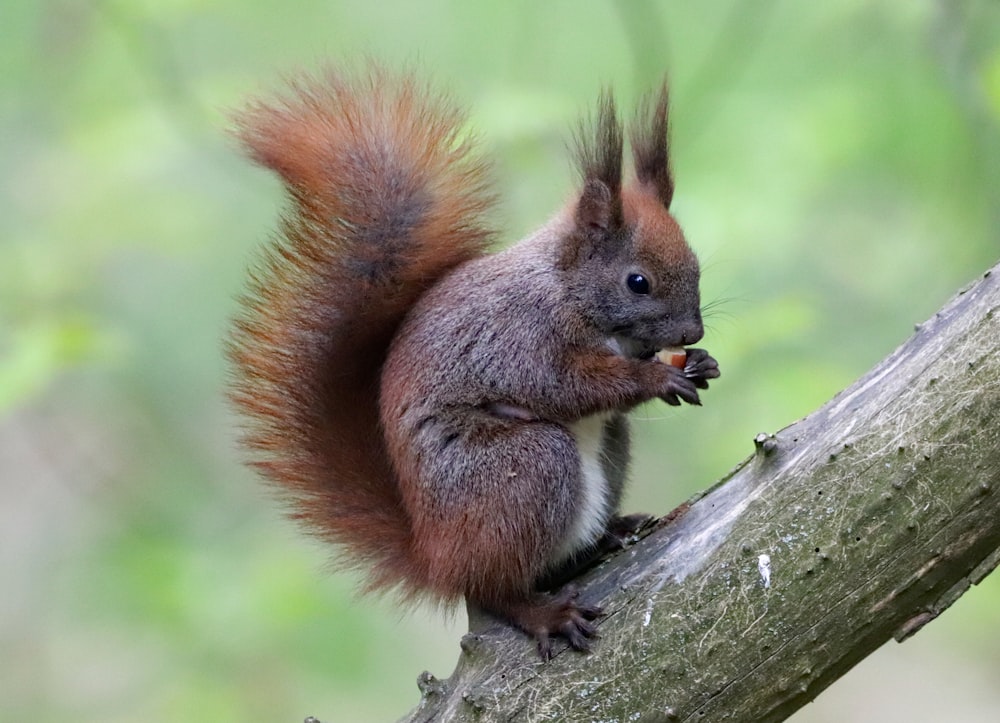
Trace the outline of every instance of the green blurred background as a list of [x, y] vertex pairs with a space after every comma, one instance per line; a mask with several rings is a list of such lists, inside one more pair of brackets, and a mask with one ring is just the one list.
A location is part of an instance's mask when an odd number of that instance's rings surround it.
[[[637, 412], [637, 463], [628, 508], [664, 512], [718, 478], [750, 452], [754, 434], [778, 429], [813, 410], [887, 354], [954, 292], [1000, 259], [1000, 12], [995, 0], [600, 2], [259, 2], [176, 0], [6, 0], [0, 14], [0, 719], [43, 721], [296, 721], [311, 713], [329, 721], [385, 721], [417, 703], [416, 675], [425, 669], [446, 677], [456, 660], [465, 615], [398, 611], [390, 602], [353, 599], [353, 579], [324, 571], [328, 552], [299, 534], [239, 460], [234, 420], [223, 400], [226, 372], [220, 349], [248, 263], [274, 224], [282, 200], [277, 182], [239, 157], [226, 133], [227, 111], [296, 69], [369, 55], [394, 66], [416, 65], [468, 106], [487, 152], [496, 158], [502, 202], [497, 218], [510, 241], [543, 221], [572, 191], [567, 132], [604, 84], [613, 84], [624, 108], [670, 71], [674, 106], [675, 211], [704, 264], [704, 300], [713, 303], [705, 344], [721, 362], [723, 375], [698, 409], [650, 405]], [[795, 721], [988, 721], [1000, 710], [1000, 576], [994, 574], [905, 646], [890, 643], [796, 716]]]

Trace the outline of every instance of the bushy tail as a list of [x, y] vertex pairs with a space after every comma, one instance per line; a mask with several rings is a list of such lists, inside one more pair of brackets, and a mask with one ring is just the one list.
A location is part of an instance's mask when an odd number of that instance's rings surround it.
[[408, 76], [397, 78], [377, 69], [352, 79], [332, 70], [320, 77], [293, 81], [284, 97], [254, 102], [236, 118], [238, 137], [253, 160], [279, 174], [291, 199], [277, 234], [255, 269], [227, 350], [236, 373], [230, 396], [248, 420], [245, 442], [255, 453], [253, 464], [289, 497], [294, 515], [311, 532], [341, 547], [340, 562], [369, 571], [369, 590], [403, 584], [403, 592], [417, 592], [409, 557], [409, 525], [384, 447], [378, 416], [379, 375], [389, 344], [408, 309], [435, 280], [460, 263], [482, 253], [491, 236], [482, 220], [491, 203], [484, 164], [472, 156], [461, 112]]

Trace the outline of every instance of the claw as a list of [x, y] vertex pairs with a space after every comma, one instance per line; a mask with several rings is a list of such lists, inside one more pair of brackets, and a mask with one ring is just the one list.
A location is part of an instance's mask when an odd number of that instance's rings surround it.
[[590, 638], [596, 636], [596, 631], [594, 627], [583, 621], [566, 622], [560, 629], [561, 634], [566, 637], [571, 647], [578, 651], [585, 652], [590, 651]]
[[689, 349], [686, 364], [683, 371], [684, 377], [694, 382], [699, 388], [706, 389], [708, 379], [718, 378], [720, 374], [717, 361], [713, 358], [703, 349]]
[[551, 639], [547, 632], [538, 632], [536, 635], [538, 653], [543, 662], [549, 662], [552, 657], [552, 646]]
[[689, 389], [685, 389], [678, 392], [678, 396], [689, 404], [697, 406], [701, 406], [700, 397], [693, 386]]

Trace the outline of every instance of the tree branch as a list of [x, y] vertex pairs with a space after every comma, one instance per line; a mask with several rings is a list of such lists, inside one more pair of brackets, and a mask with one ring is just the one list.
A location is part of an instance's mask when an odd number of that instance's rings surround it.
[[1000, 264], [917, 329], [913, 337], [857, 383], [810, 416], [773, 435], [758, 435], [755, 454], [671, 521], [579, 579], [583, 600], [605, 606], [600, 640], [589, 656], [563, 650], [548, 664], [539, 663], [533, 647], [519, 632], [474, 614], [456, 670], [448, 680], [421, 675], [422, 703], [405, 720], [492, 721], [590, 720], [671, 721], [782, 721], [892, 636], [901, 642], [934, 618], [1000, 562], [1000, 283]]

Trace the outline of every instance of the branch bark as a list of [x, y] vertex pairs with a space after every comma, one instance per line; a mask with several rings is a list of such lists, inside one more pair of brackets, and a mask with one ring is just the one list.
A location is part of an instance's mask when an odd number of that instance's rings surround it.
[[755, 453], [724, 480], [682, 508], [683, 514], [577, 580], [584, 600], [601, 604], [608, 614], [600, 626], [601, 638], [589, 656], [563, 650], [548, 664], [539, 663], [533, 647], [518, 632], [472, 613], [456, 670], [448, 680], [421, 675], [422, 703], [404, 720], [433, 721], [780, 721], [808, 702], [891, 636], [904, 641], [996, 567], [1000, 552], [1000, 264], [952, 300], [887, 359], [815, 413], [773, 435], [758, 435]]

